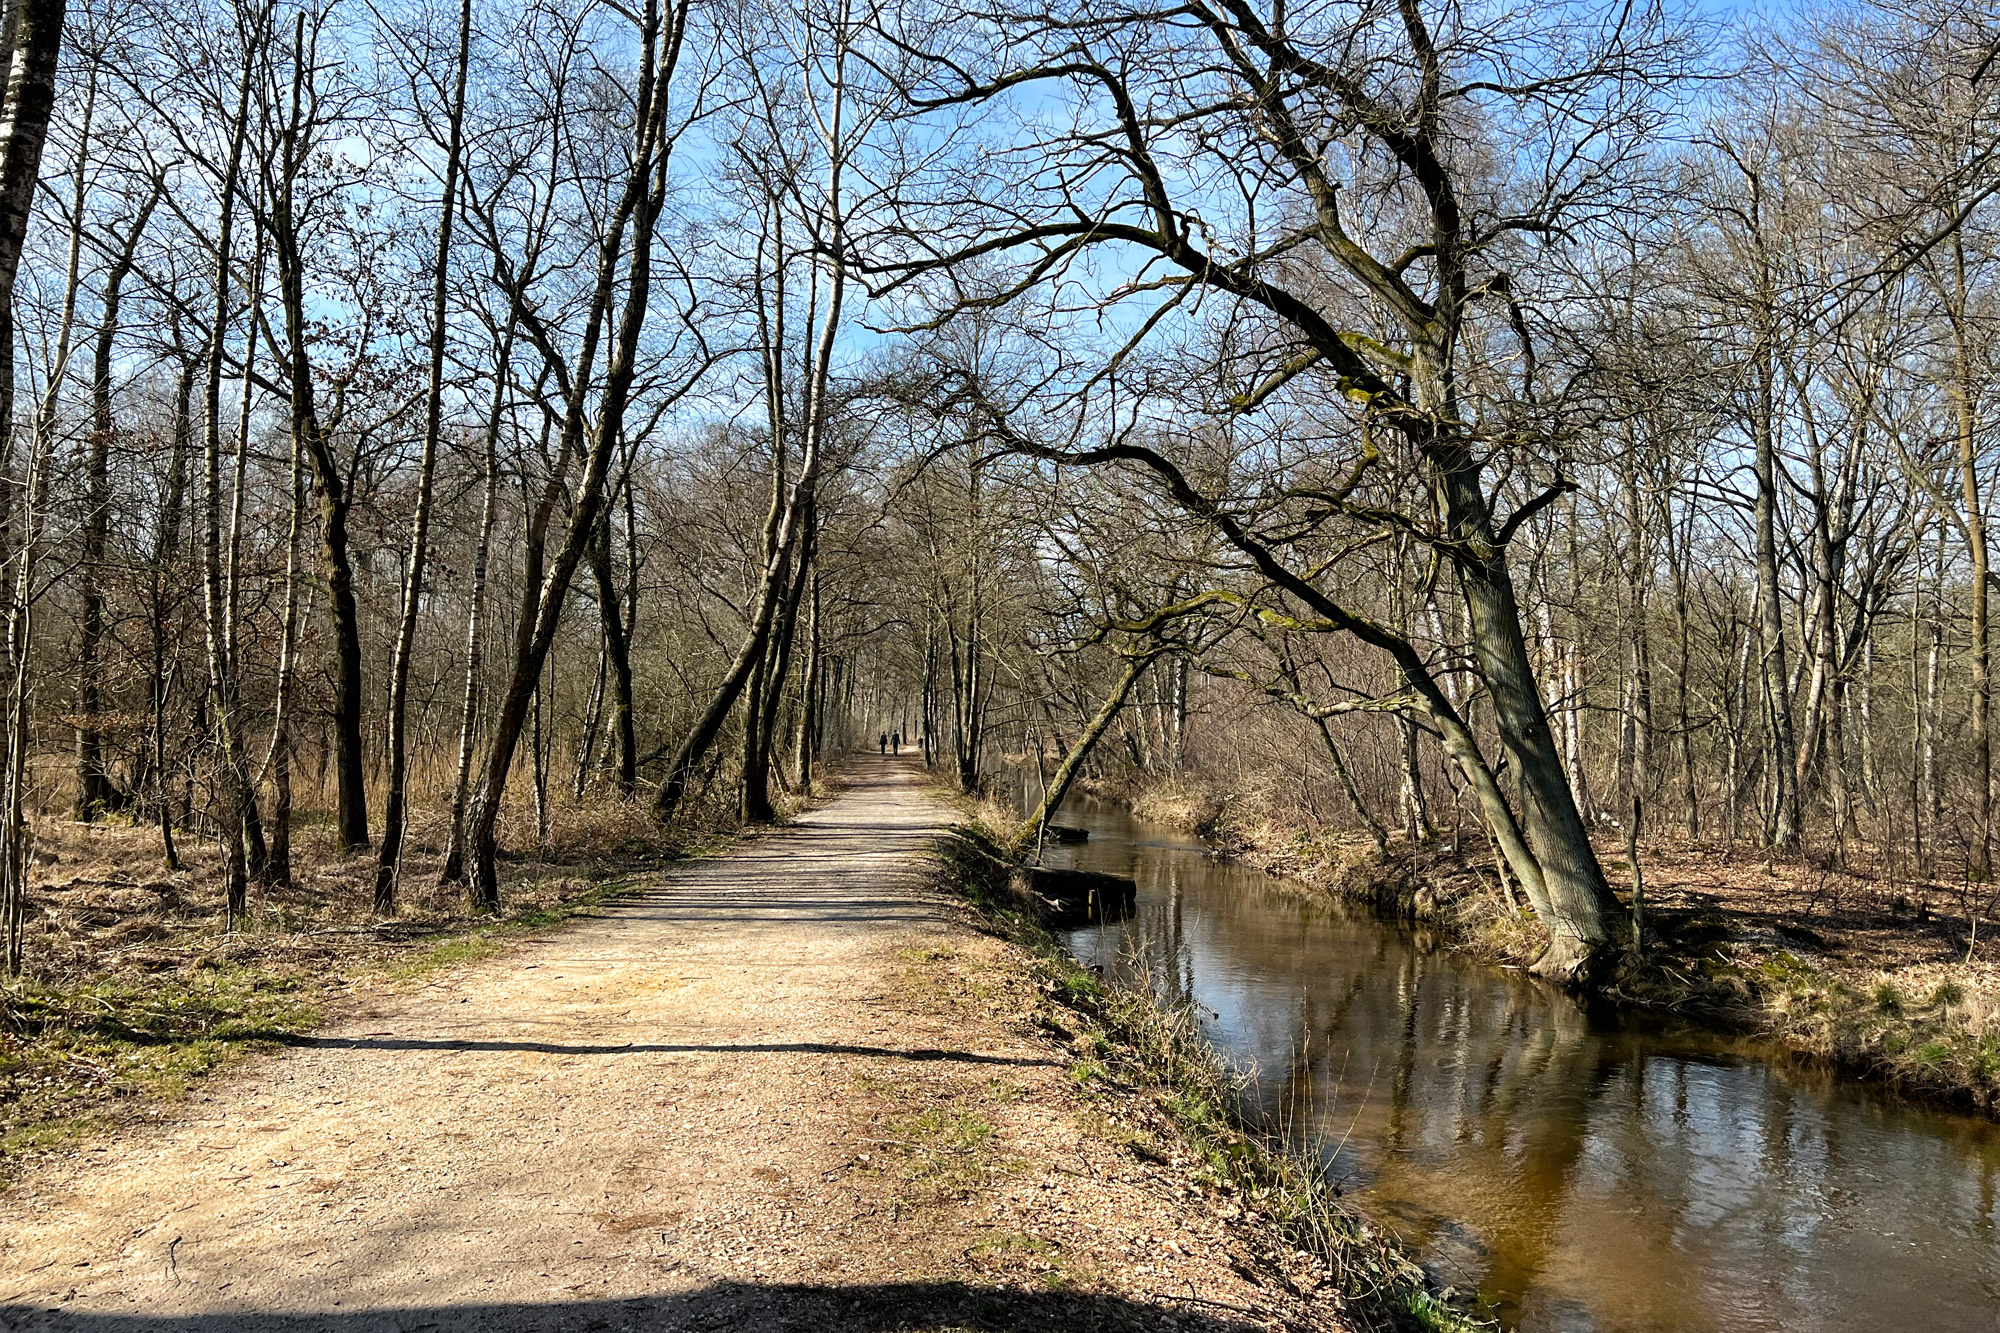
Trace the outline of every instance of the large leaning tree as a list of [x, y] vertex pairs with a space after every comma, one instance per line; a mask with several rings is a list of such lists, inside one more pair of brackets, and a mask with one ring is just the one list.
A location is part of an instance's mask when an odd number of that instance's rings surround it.
[[[869, 258], [878, 297], [908, 299], [934, 327], [969, 307], [1006, 311], [1063, 362], [1029, 396], [994, 394], [976, 373], [939, 372], [939, 391], [982, 418], [1005, 446], [1061, 464], [1136, 468], [1217, 532], [1262, 582], [1271, 618], [1299, 632], [1350, 634], [1392, 659], [1397, 697], [1328, 706], [1405, 707], [1432, 728], [1477, 795], [1482, 817], [1550, 933], [1538, 972], [1574, 979], [1606, 952], [1617, 905], [1589, 841], [1540, 693], [1508, 561], [1509, 539], [1570, 486], [1567, 458], [1580, 426], [1554, 371], [1536, 363], [1536, 328], [1564, 313], [1546, 246], [1566, 243], [1611, 204], [1629, 203], [1663, 88], [1685, 72], [1686, 52], [1655, 10], [1629, 4], [1529, 15], [1500, 6], [1397, 0], [1299, 4], [1196, 0], [1166, 6], [1086, 0], [1077, 5], [936, 9], [902, 33], [910, 114], [931, 126], [910, 139], [934, 155], [936, 138], [956, 135], [964, 147], [923, 198], [905, 198], [896, 249]], [[1342, 592], [1340, 550], [1367, 548], [1368, 536], [1415, 543], [1462, 597], [1470, 663], [1502, 751], [1490, 761], [1431, 658], [1404, 630]], [[1261, 434], [1272, 466], [1210, 466], [1215, 441]], [[1150, 363], [1162, 410], [1119, 412]]]

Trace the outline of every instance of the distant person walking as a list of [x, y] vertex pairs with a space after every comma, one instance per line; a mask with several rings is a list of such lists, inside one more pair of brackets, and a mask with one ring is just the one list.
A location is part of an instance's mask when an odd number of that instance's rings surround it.
[[881, 733], [878, 737], [878, 753], [887, 754], [888, 742], [888, 733]]
[[891, 739], [892, 753], [899, 756], [902, 742], [902, 738], [899, 730], [891, 734]]

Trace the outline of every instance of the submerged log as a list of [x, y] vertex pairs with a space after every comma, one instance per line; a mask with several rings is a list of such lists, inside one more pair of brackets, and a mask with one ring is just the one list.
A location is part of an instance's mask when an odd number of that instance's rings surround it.
[[1078, 827], [1051, 823], [1044, 828], [1047, 838], [1059, 844], [1074, 844], [1086, 842], [1090, 836], [1089, 830]]
[[1062, 927], [1116, 919], [1129, 913], [1136, 904], [1136, 884], [1131, 878], [1097, 872], [1046, 867], [1018, 867], [1012, 873], [1010, 887], [1014, 897], [1046, 925]]

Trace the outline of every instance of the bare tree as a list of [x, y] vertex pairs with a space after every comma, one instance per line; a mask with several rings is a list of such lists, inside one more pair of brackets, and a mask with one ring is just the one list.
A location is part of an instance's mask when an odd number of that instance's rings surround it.
[[381, 846], [374, 892], [375, 911], [386, 914], [394, 910], [400, 856], [405, 833], [408, 744], [406, 733], [409, 673], [423, 594], [437, 455], [442, 426], [448, 337], [447, 312], [453, 225], [456, 208], [472, 26], [472, 0], [461, 0], [454, 81], [446, 116], [445, 157], [431, 294], [429, 360], [421, 455], [416, 482], [416, 501], [405, 573], [401, 615], [390, 675], [388, 722], [389, 775]]
[[[511, 673], [490, 738], [485, 774], [468, 838], [473, 857], [473, 901], [488, 909], [498, 903], [495, 830], [514, 753], [548, 653], [556, 635], [570, 582], [595, 530], [609, 467], [621, 433], [636, 371], [651, 282], [655, 228], [665, 204], [675, 137], [669, 133], [669, 111], [691, 6], [684, 0], [663, 12], [656, 0], [648, 0], [639, 28], [640, 67], [633, 98], [634, 145], [627, 174], [598, 249], [595, 284], [574, 368], [564, 370], [539, 319], [522, 311], [524, 328], [558, 374], [565, 391], [558, 460], [530, 518], [527, 550], [530, 576], [524, 580]], [[569, 459], [582, 458], [582, 476], [570, 504], [570, 518], [564, 542], [543, 574], [540, 545], [566, 486]], [[604, 383], [591, 419], [591, 390], [598, 345], [609, 318], [629, 233], [630, 255], [623, 267], [625, 292]]]

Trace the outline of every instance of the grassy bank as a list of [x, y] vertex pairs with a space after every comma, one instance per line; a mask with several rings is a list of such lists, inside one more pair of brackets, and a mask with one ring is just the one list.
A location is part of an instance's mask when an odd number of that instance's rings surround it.
[[1149, 1103], [1198, 1162], [1189, 1183], [1236, 1198], [1318, 1268], [1322, 1279], [1338, 1293], [1349, 1318], [1362, 1329], [1466, 1330], [1482, 1327], [1462, 1315], [1391, 1238], [1367, 1224], [1337, 1198], [1316, 1161], [1295, 1151], [1248, 1113], [1242, 1081], [1202, 1036], [1190, 1011], [1164, 1006], [1147, 992], [1107, 981], [1078, 965], [1037, 921], [1020, 910], [1006, 887], [1010, 865], [992, 828], [961, 802], [971, 817], [940, 844], [945, 887], [969, 901], [989, 926], [1026, 952], [1046, 1005], [1042, 1023], [1071, 1053], [1070, 1077], [1080, 1084], [1115, 1086]]
[[[1613, 1001], [1763, 1035], [1791, 1053], [1946, 1104], [2000, 1114], [2000, 965], [1984, 957], [1993, 923], [1978, 921], [1979, 896], [1944, 882], [1897, 882], [1800, 858], [1777, 860], [1746, 850], [1654, 840], [1639, 846], [1647, 897], [1645, 949], [1637, 958], [1625, 951], [1591, 985]], [[1301, 832], [1257, 818], [1252, 805], [1193, 783], [1169, 782], [1141, 788], [1098, 785], [1091, 794], [1126, 805], [1135, 815], [1197, 834], [1306, 894], [1371, 904], [1426, 926], [1441, 945], [1499, 963], [1526, 965], [1543, 947], [1540, 928], [1521, 902], [1509, 899], [1483, 835], [1469, 824], [1421, 845], [1395, 838], [1383, 854], [1363, 835]], [[1621, 838], [1606, 837], [1597, 848], [1608, 875], [1628, 907], [1631, 866]]]
[[543, 859], [503, 865], [501, 911], [472, 916], [461, 889], [435, 886], [439, 846], [419, 830], [396, 917], [378, 919], [372, 912], [373, 857], [339, 855], [314, 838], [298, 849], [291, 886], [254, 889], [248, 913], [230, 929], [223, 913], [213, 847], [190, 847], [180, 871], [161, 872], [153, 830], [61, 823], [40, 829], [42, 878], [30, 888], [25, 975], [0, 987], [0, 1184], [11, 1177], [25, 1154], [58, 1149], [122, 1122], [160, 1117], [206, 1076], [270, 1049], [429, 971], [491, 957], [515, 941], [621, 896], [639, 871], [727, 846], [733, 830], [718, 813], [660, 830], [628, 806], [599, 809], [561, 806]]

